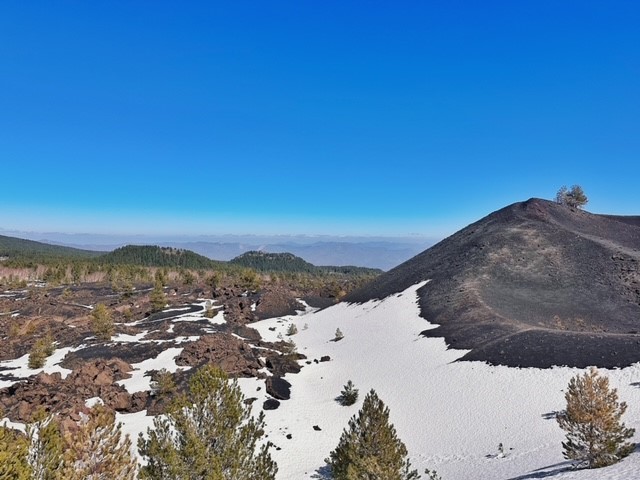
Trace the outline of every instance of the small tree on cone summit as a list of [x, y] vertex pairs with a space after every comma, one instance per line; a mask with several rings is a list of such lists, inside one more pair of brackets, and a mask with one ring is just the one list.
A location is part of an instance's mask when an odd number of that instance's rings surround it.
[[411, 470], [411, 465], [407, 457], [408, 453], [404, 444], [397, 436], [394, 426], [389, 423], [389, 410], [378, 397], [375, 391], [371, 390], [364, 399], [362, 409], [349, 421], [348, 428], [344, 430], [337, 447], [326, 461], [330, 467], [335, 480], [413, 480], [421, 478], [416, 470]]
[[567, 431], [566, 440], [563, 444], [565, 458], [578, 461], [577, 466], [585, 466], [589, 468], [598, 468], [613, 464], [631, 453], [635, 445], [626, 441], [634, 435], [635, 430], [627, 427], [620, 420], [627, 407], [625, 402], [618, 402], [617, 389], [609, 389], [609, 382], [607, 377], [599, 375], [597, 369], [592, 368], [588, 373], [571, 378], [565, 397], [568, 406], [557, 418], [560, 427]]
[[566, 186], [562, 186], [558, 191], [556, 195], [556, 202], [562, 205], [568, 206], [572, 208], [582, 208], [588, 203], [588, 199], [581, 186], [577, 185], [573, 185], [569, 190]]

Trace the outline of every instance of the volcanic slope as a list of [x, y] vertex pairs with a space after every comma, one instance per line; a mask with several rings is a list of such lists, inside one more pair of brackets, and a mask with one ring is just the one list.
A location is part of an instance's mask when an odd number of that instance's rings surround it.
[[362, 302], [400, 292], [419, 281], [432, 280], [419, 290], [421, 316], [440, 327], [423, 331], [424, 336], [443, 337], [451, 348], [471, 350], [460, 360], [476, 360], [510, 366], [546, 368], [555, 365], [621, 367], [640, 361], [640, 218], [593, 214], [536, 198], [505, 207], [472, 224], [383, 275], [345, 299], [350, 302]]

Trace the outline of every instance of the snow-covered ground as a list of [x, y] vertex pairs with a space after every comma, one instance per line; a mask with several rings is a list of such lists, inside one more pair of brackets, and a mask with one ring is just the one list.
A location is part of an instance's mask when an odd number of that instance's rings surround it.
[[[351, 416], [357, 413], [367, 392], [373, 387], [389, 408], [399, 436], [406, 443], [413, 466], [421, 472], [426, 468], [437, 470], [444, 480], [525, 480], [547, 478], [566, 480], [605, 480], [640, 479], [640, 451], [616, 465], [598, 470], [570, 471], [562, 455], [563, 432], [557, 425], [553, 415], [565, 406], [564, 391], [570, 378], [583, 370], [561, 367], [546, 370], [497, 367], [477, 362], [456, 362], [466, 351], [449, 350], [442, 339], [421, 337], [419, 333], [431, 325], [418, 315], [417, 292], [424, 282], [389, 298], [360, 305], [341, 304], [319, 311], [309, 308], [297, 315], [269, 319], [251, 325], [268, 341], [291, 338], [307, 358], [300, 373], [284, 377], [292, 384], [291, 399], [282, 402], [278, 409], [265, 412], [267, 438], [277, 446], [271, 452], [279, 467], [278, 480], [323, 479], [324, 460], [335, 447]], [[603, 371], [629, 407], [623, 419], [628, 426], [640, 428], [640, 363], [624, 369]], [[133, 365], [132, 377], [120, 382], [131, 392], [149, 388], [148, 370], [164, 368], [176, 371], [175, 357], [183, 348], [173, 346], [156, 356]], [[116, 415], [135, 445], [139, 431], [144, 433], [154, 420], [144, 412]], [[267, 396], [263, 380], [248, 378], [238, 380], [246, 397], [256, 397], [252, 411], [257, 414]], [[358, 402], [350, 407], [340, 406], [335, 399], [349, 379], [361, 390]], [[27, 369], [25, 357], [1, 363], [17, 378], [7, 384], [40, 371]], [[48, 361], [43, 371], [69, 373], [58, 364], [70, 349], [59, 349]], [[180, 314], [181, 309], [176, 309], [170, 330], [177, 321], [202, 321], [202, 312]], [[137, 335], [119, 335], [113, 341], [146, 343], [144, 331]], [[286, 333], [291, 324], [296, 324], [298, 333], [290, 337]], [[209, 322], [213, 324], [225, 322], [221, 312]], [[337, 342], [333, 339], [339, 327], [345, 337]], [[502, 443], [506, 455], [499, 459], [497, 446]], [[332, 359], [327, 362], [314, 362], [327, 354]], [[186, 337], [180, 340], [194, 340], [199, 337]]]
[[43, 368], [34, 369], [28, 368], [28, 360], [29, 354], [26, 354], [14, 360], [0, 361], [0, 368], [2, 368], [2, 373], [10, 374], [15, 378], [7, 380], [0, 380], [0, 388], [8, 387], [20, 380], [39, 373], [44, 372], [48, 374], [59, 372], [64, 379], [72, 371], [59, 365], [67, 354], [78, 348], [65, 347], [56, 349], [52, 355], [47, 358]]
[[[392, 421], [408, 449], [412, 463], [421, 473], [426, 468], [437, 470], [444, 480], [536, 479], [541, 478], [594, 480], [619, 479], [640, 479], [640, 451], [611, 467], [588, 471], [566, 471], [568, 465], [562, 455], [563, 432], [556, 424], [553, 413], [565, 407], [564, 391], [570, 378], [583, 370], [570, 368], [524, 369], [491, 366], [477, 362], [454, 362], [466, 352], [447, 349], [443, 339], [422, 338], [419, 333], [429, 325], [419, 315], [416, 292], [422, 282], [395, 296], [361, 305], [340, 304], [315, 313], [282, 319], [270, 319], [254, 324], [266, 340], [276, 340], [279, 333], [285, 336], [289, 323], [295, 323], [299, 332], [293, 338], [300, 352], [312, 360], [328, 354], [332, 361], [304, 366], [299, 374], [285, 376], [292, 385], [291, 400], [283, 401], [277, 410], [266, 412], [267, 432], [271, 441], [281, 449], [271, 451], [279, 466], [278, 480], [323, 478], [319, 470], [338, 440], [350, 417], [358, 411], [367, 392], [373, 388], [390, 409]], [[604, 371], [629, 407], [624, 419], [628, 426], [640, 428], [640, 364], [621, 370]], [[342, 407], [334, 400], [349, 379], [360, 389], [360, 400], [352, 407]], [[258, 396], [263, 390], [256, 392], [249, 378], [241, 383], [248, 396]], [[332, 341], [337, 327], [344, 333], [344, 340]], [[497, 458], [499, 443], [504, 444], [505, 458]]]

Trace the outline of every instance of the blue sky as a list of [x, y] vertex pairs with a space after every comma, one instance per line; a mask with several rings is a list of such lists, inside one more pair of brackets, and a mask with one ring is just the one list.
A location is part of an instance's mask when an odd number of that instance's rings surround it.
[[591, 200], [586, 209], [600, 213], [640, 214], [640, 8], [638, 2], [550, 1], [521, 2], [401, 1], [166, 2], [162, 1], [64, 2], [6, 0], [0, 3], [0, 229], [107, 233], [270, 234], [446, 235], [507, 204], [533, 197], [552, 198], [561, 185], [581, 184]]

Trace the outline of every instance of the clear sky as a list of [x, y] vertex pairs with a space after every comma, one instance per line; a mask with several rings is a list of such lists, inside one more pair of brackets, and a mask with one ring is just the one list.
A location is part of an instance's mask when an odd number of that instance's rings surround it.
[[0, 229], [111, 233], [196, 233], [446, 235], [502, 206], [532, 197], [552, 198], [561, 185], [581, 184], [590, 199], [588, 211], [640, 215], [640, 2], [633, 1], [292, 1], [42, 1], [2, 0], [0, 12]]

